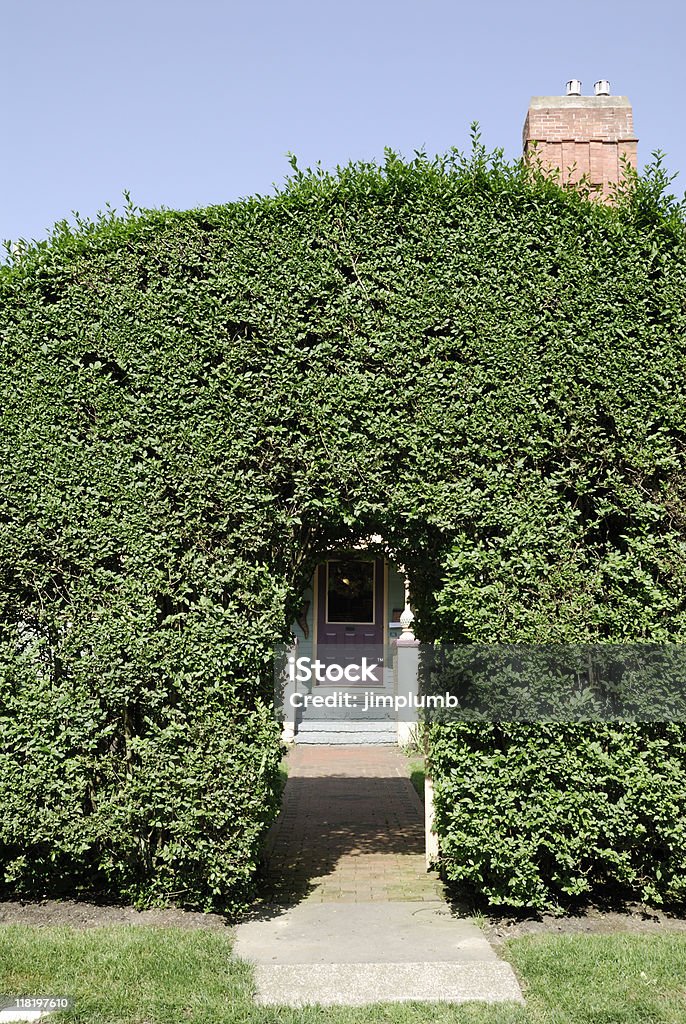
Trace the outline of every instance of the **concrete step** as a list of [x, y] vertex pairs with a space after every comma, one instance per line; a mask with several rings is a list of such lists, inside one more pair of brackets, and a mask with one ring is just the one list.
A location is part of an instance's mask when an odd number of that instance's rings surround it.
[[377, 708], [365, 710], [361, 708], [324, 708], [310, 708], [299, 710], [299, 716], [302, 720], [319, 721], [365, 721], [374, 722], [397, 721], [397, 716], [394, 708]]
[[392, 746], [397, 744], [397, 734], [389, 734], [348, 733], [344, 735], [332, 733], [315, 732], [317, 733], [296, 734], [294, 742], [299, 745], [328, 746], [334, 745], [347, 746], [368, 746], [383, 745]]
[[466, 963], [427, 962], [395, 963], [268, 965], [259, 964], [255, 967], [256, 1001], [259, 1005], [298, 1007], [311, 1006], [359, 1006], [388, 1002], [394, 1003], [419, 1001], [461, 1003], [476, 1001], [487, 1003], [523, 1003], [522, 993], [511, 966], [505, 962], [474, 961]]
[[464, 1002], [475, 1000], [491, 1003], [505, 1001], [523, 1003], [522, 994], [511, 965], [499, 958], [481, 930], [471, 920], [456, 917], [442, 899], [430, 901], [347, 903], [321, 903], [306, 900], [290, 908], [275, 908], [260, 919], [238, 924], [234, 952], [238, 957], [254, 964], [258, 1004], [300, 1007], [306, 1005], [362, 1005], [381, 1002], [430, 1001]]
[[393, 722], [304, 720], [298, 724], [295, 739], [295, 743], [360, 745], [377, 744], [397, 744], [397, 724]]
[[[397, 712], [393, 706], [367, 706], [367, 701], [362, 693], [349, 695], [360, 703], [353, 705], [350, 701], [350, 706], [315, 706], [309, 705], [298, 710], [298, 718], [303, 724], [312, 722], [316, 723], [325, 722], [338, 723], [342, 725], [346, 723], [361, 724], [365, 729], [369, 725], [384, 725], [395, 724], [397, 720]], [[382, 697], [392, 697], [392, 693], [381, 689], [374, 694], [375, 698]], [[321, 694], [325, 699], [327, 694]]]
[[299, 724], [299, 730], [306, 731], [319, 730], [340, 732], [340, 733], [361, 731], [371, 733], [376, 732], [395, 731], [397, 723], [393, 720], [379, 721], [371, 721], [320, 719], [313, 720], [308, 718], [302, 720]]
[[337, 745], [358, 746], [381, 745], [397, 745], [397, 734], [389, 734], [349, 733], [343, 735], [334, 733], [312, 732], [314, 733], [295, 734], [294, 742], [299, 745]]

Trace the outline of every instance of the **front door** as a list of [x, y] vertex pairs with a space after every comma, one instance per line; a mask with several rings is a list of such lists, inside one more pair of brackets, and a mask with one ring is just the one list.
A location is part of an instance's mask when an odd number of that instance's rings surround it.
[[[364, 653], [381, 660], [384, 637], [384, 559], [345, 556], [329, 559], [319, 566], [318, 577], [317, 655], [327, 661], [339, 659], [346, 661], [357, 659]], [[365, 652], [359, 651], [362, 646], [370, 650]]]

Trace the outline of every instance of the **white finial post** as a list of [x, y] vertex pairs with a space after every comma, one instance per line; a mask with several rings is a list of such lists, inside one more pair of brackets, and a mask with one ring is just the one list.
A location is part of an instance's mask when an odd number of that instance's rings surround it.
[[[284, 743], [290, 744], [295, 741], [296, 729], [296, 712], [291, 698], [297, 690], [297, 684], [294, 680], [294, 673], [289, 671], [287, 666], [284, 670], [283, 687], [283, 721], [281, 738]], [[293, 663], [297, 655], [297, 638], [294, 638], [292, 644], [287, 652], [286, 666]]]
[[415, 636], [413, 627], [414, 615], [410, 603], [410, 596], [409, 581], [407, 575], [405, 575], [405, 606], [403, 611], [400, 616], [401, 634], [397, 641], [397, 646], [416, 646], [417, 642]]
[[400, 702], [397, 720], [398, 742], [401, 746], [410, 742], [418, 721], [416, 703], [418, 691], [418, 643], [413, 630], [414, 615], [411, 608], [409, 582], [406, 572], [402, 569], [405, 580], [405, 606], [400, 618], [402, 631], [396, 642], [397, 661], [396, 692]]

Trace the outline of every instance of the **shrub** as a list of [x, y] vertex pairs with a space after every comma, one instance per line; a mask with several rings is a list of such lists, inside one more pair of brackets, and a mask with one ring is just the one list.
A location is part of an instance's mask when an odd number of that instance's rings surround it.
[[[141, 905], [173, 902], [192, 907], [238, 910], [249, 897], [263, 833], [278, 809], [279, 733], [271, 710], [257, 693], [256, 679], [241, 678], [239, 665], [202, 655], [202, 635], [188, 622], [181, 637], [161, 637], [158, 645], [144, 635], [145, 619], [137, 617], [138, 658], [127, 656], [123, 635], [100, 635], [84, 613], [87, 629], [78, 636], [76, 622], [49, 655], [65, 664], [57, 673], [37, 664], [40, 655], [35, 642], [17, 658], [16, 648], [6, 654], [0, 688], [0, 718], [3, 740], [0, 750], [2, 865], [5, 891], [25, 895], [107, 895], [132, 900]], [[230, 653], [230, 631], [216, 623], [217, 635]], [[180, 643], [196, 652], [175, 650]], [[100, 637], [101, 649], [94, 647], [94, 635]]]
[[664, 194], [658, 170], [635, 182], [612, 210], [483, 152], [477, 141], [472, 155], [403, 161], [389, 151], [384, 166], [354, 165], [332, 173], [295, 171], [280, 194], [187, 213], [134, 211], [56, 228], [49, 240], [21, 247], [0, 274], [3, 408], [0, 438], [0, 717], [0, 860], [8, 892], [101, 884], [135, 899], [236, 906], [244, 900], [260, 836], [277, 808], [279, 735], [268, 719], [271, 652], [286, 636], [313, 568], [324, 555], [380, 534], [373, 548], [402, 562], [411, 577], [419, 631], [426, 639], [684, 639], [684, 235], [682, 210]]
[[430, 763], [435, 776], [436, 826], [441, 839], [442, 863], [446, 878], [494, 905], [556, 911], [587, 898], [634, 898], [650, 903], [683, 904], [686, 890], [686, 729], [680, 724], [632, 725], [479, 725], [456, 723], [433, 730]]

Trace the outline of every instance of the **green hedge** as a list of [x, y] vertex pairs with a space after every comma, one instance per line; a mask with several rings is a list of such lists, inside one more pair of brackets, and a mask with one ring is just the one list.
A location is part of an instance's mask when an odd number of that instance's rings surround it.
[[441, 839], [442, 864], [446, 879], [492, 905], [557, 911], [589, 898], [634, 899], [653, 904], [683, 904], [686, 897], [686, 729], [680, 725], [479, 725], [457, 723], [434, 730], [430, 763], [436, 782], [436, 826]]
[[49, 891], [58, 885], [108, 888], [145, 902], [173, 899], [192, 905], [240, 905], [254, 870], [260, 836], [277, 809], [279, 732], [269, 717], [272, 651], [286, 636], [314, 567], [323, 556], [379, 534], [377, 549], [407, 566], [421, 637], [457, 640], [684, 639], [684, 362], [686, 338], [684, 217], [658, 165], [629, 187], [612, 210], [484, 153], [476, 139], [472, 155], [404, 161], [389, 152], [384, 166], [353, 165], [331, 175], [297, 169], [280, 194], [187, 213], [134, 211], [56, 228], [47, 241], [21, 247], [0, 274], [2, 421], [0, 435], [0, 718], [0, 867], [6, 891]]
[[[75, 722], [65, 697], [38, 685], [3, 693], [4, 748], [0, 761], [3, 776], [3, 870], [5, 892], [28, 896], [114, 896], [145, 905], [173, 902], [194, 908], [238, 910], [250, 896], [263, 832], [276, 810], [274, 723], [268, 710], [250, 713], [234, 700], [224, 700], [221, 707], [175, 708], [160, 722], [132, 740], [130, 756], [115, 749], [113, 721]], [[79, 718], [92, 711], [87, 700], [82, 700]], [[23, 702], [31, 700], [29, 713]]]
[[[256, 692], [255, 678], [239, 678], [237, 665], [213, 663], [200, 650], [208, 638], [186, 623], [183, 645], [198, 644], [198, 650], [174, 651], [175, 639], [162, 637], [156, 649], [141, 650], [135, 663], [122, 637], [103, 637], [97, 654], [74, 622], [65, 640], [51, 651], [23, 635], [6, 655], [0, 690], [2, 825], [1, 860], [5, 892], [29, 896], [111, 895], [145, 905], [172, 902], [192, 907], [238, 910], [250, 896], [263, 833], [278, 809], [280, 756], [278, 730], [271, 710]], [[217, 622], [215, 642], [229, 644], [231, 632]], [[50, 671], [49, 658], [62, 660], [58, 672]], [[138, 620], [141, 647], [145, 642], [143, 620]], [[36, 671], [36, 661], [45, 656], [46, 669]], [[178, 671], [186, 662], [194, 671]]]

